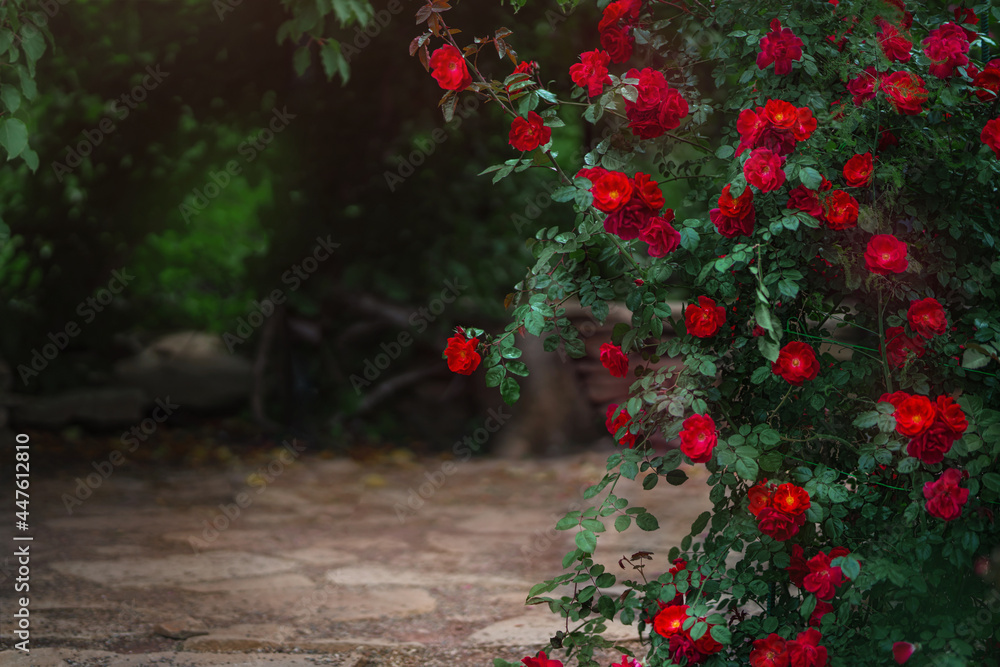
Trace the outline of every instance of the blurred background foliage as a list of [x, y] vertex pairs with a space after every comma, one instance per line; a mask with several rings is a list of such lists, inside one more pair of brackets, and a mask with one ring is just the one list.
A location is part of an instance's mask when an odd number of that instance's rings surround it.
[[[503, 298], [530, 262], [523, 243], [538, 228], [564, 223], [568, 210], [556, 205], [537, 212], [528, 208], [546, 180], [521, 178], [491, 188], [477, 172], [513, 155], [506, 136], [509, 123], [487, 104], [446, 126], [435, 106], [441, 92], [406, 46], [419, 31], [412, 18], [420, 3], [404, 0], [398, 13], [353, 2], [347, 14], [322, 1], [329, 14], [323, 26], [288, 28], [311, 3], [194, 2], [83, 0], [60, 5], [53, 0], [36, 19], [51, 31], [52, 42], [36, 68], [37, 97], [20, 109], [40, 164], [34, 174], [23, 161], [9, 161], [0, 171], [0, 207], [10, 230], [0, 254], [0, 354], [14, 369], [74, 319], [83, 331], [47, 369], [24, 385], [14, 372], [14, 391], [37, 394], [107, 382], [112, 364], [160, 334], [189, 329], [231, 333], [256, 301], [283, 285], [281, 276], [313, 251], [316, 237], [329, 237], [340, 249], [291, 295], [286, 315], [310, 321], [321, 337], [304, 346], [281, 337], [278, 344], [292, 350], [290, 392], [273, 396], [268, 416], [285, 424], [307, 404], [310, 424], [325, 424], [330, 414], [351, 415], [362, 399], [347, 380], [405, 328], [358, 305], [359, 299], [409, 313], [433, 300], [451, 279], [469, 287], [417, 338], [387, 375], [421, 363], [439, 364], [445, 338], [456, 323], [499, 324], [504, 317]], [[582, 7], [567, 14], [541, 3], [517, 13], [495, 4], [462, 14], [466, 41], [501, 24], [513, 29], [512, 46], [522, 45], [541, 66], [542, 78], [568, 90], [568, 65], [596, 39], [597, 7]], [[77, 309], [123, 268], [136, 277], [110, 305], [85, 327]], [[350, 426], [370, 436], [393, 437], [413, 428], [404, 415], [383, 411]], [[570, 154], [583, 139], [577, 118], [566, 118], [568, 127], [558, 133], [556, 149]], [[277, 111], [294, 117], [262, 150], [251, 147]], [[389, 189], [386, 173], [401, 173], [422, 144], [428, 153], [413, 174]], [[212, 198], [210, 183], [235, 162], [240, 171]], [[513, 69], [510, 61], [495, 59], [484, 68], [501, 80]], [[369, 36], [363, 34], [357, 19], [370, 19]], [[443, 127], [445, 140], [436, 145], [432, 132]], [[441, 433], [409, 433], [418, 437], [449, 437]], [[427, 429], [441, 429], [441, 421], [429, 419]], [[469, 392], [460, 392], [453, 402], [469, 401]], [[237, 351], [252, 356], [253, 343]]]

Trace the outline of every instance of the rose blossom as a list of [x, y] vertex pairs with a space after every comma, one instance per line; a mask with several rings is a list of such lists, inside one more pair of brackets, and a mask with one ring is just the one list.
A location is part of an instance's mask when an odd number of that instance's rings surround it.
[[767, 33], [760, 41], [761, 50], [757, 57], [756, 62], [758, 67], [761, 71], [773, 63], [775, 75], [786, 75], [792, 72], [792, 61], [801, 60], [803, 42], [789, 28], [782, 28], [779, 19], [773, 19], [770, 24], [771, 32]]
[[823, 202], [823, 214], [821, 219], [825, 220], [830, 228], [834, 230], [842, 230], [852, 228], [857, 226], [859, 207], [857, 200], [846, 191], [836, 190], [828, 194]]
[[959, 487], [963, 474], [957, 469], [949, 468], [935, 481], [927, 481], [923, 487], [923, 494], [927, 502], [924, 507], [932, 515], [947, 521], [957, 519], [960, 515], [969, 495], [969, 489]]
[[[1000, 92], [1000, 59], [994, 59], [985, 65], [984, 69], [974, 74], [972, 84], [975, 87], [980, 88], [974, 92], [976, 96], [979, 100], [986, 102], [995, 100]], [[971, 70], [971, 65], [966, 69]], [[968, 74], [973, 75], [970, 70]]]
[[795, 640], [791, 640], [786, 643], [786, 649], [788, 653], [790, 667], [826, 667], [828, 658], [826, 647], [820, 646], [819, 642], [822, 638], [821, 633], [814, 628], [810, 628], [798, 634]]
[[792, 385], [801, 386], [805, 380], [813, 380], [818, 375], [819, 364], [814, 351], [809, 345], [800, 341], [794, 341], [785, 345], [779, 352], [778, 358], [772, 365], [772, 373], [780, 376]]
[[682, 443], [680, 448], [683, 454], [687, 456], [695, 463], [705, 463], [712, 459], [713, 450], [717, 443], [717, 433], [714, 420], [708, 415], [702, 415], [694, 414], [686, 419], [683, 423], [683, 428], [679, 434]]
[[618, 64], [626, 62], [632, 55], [633, 51], [634, 37], [631, 29], [622, 27], [613, 27], [605, 30], [600, 33], [600, 42], [602, 47], [609, 55], [612, 62]]
[[744, 188], [743, 192], [739, 197], [734, 199], [730, 193], [731, 184], [727, 184], [723, 189], [718, 201], [718, 208], [710, 210], [710, 219], [720, 234], [727, 238], [735, 238], [739, 236], [751, 236], [753, 232], [755, 219], [755, 208], [753, 202], [753, 194], [751, 188]]
[[837, 588], [843, 583], [843, 577], [840, 567], [830, 566], [831, 557], [821, 552], [808, 561], [808, 566], [811, 573], [804, 577], [803, 586], [806, 591], [813, 593], [821, 600], [829, 600], [833, 598]]
[[771, 633], [765, 638], [753, 641], [753, 649], [749, 657], [750, 667], [788, 667], [789, 663], [786, 648], [786, 640], [776, 633]]
[[478, 338], [466, 339], [464, 335], [460, 333], [448, 339], [446, 348], [442, 355], [446, 357], [449, 370], [458, 374], [469, 375], [474, 372], [481, 362], [481, 356], [476, 350], [478, 343]]
[[805, 515], [801, 514], [793, 516], [771, 507], [762, 509], [758, 516], [758, 530], [778, 541], [785, 541], [794, 536], [805, 522]]
[[911, 439], [907, 446], [907, 454], [929, 465], [942, 462], [946, 453], [950, 450], [956, 438], [955, 432], [946, 425], [940, 422], [935, 422], [920, 435]]
[[807, 491], [803, 488], [790, 483], [785, 483], [778, 486], [775, 490], [772, 496], [772, 506], [777, 509], [787, 514], [795, 516], [804, 513], [811, 505], [810, 497]]
[[908, 267], [907, 252], [907, 243], [898, 240], [894, 235], [880, 234], [872, 237], [868, 243], [864, 257], [867, 267], [871, 272], [887, 276], [891, 273], [902, 273]]
[[593, 197], [593, 204], [597, 209], [607, 213], [611, 213], [617, 210], [630, 200], [633, 190], [631, 180], [625, 174], [615, 171], [610, 171], [594, 181], [591, 190]]
[[599, 50], [581, 53], [580, 57], [582, 62], [571, 65], [569, 72], [572, 80], [575, 84], [587, 90], [588, 96], [593, 97], [601, 94], [606, 83], [610, 85], [611, 81], [607, 67], [610, 61], [609, 53]]
[[935, 420], [937, 413], [935, 406], [928, 397], [920, 395], [911, 395], [897, 405], [894, 414], [896, 422], [896, 431], [902, 435], [913, 437], [919, 435], [928, 429]]
[[880, 86], [887, 96], [897, 112], [907, 115], [917, 115], [923, 111], [921, 105], [928, 100], [928, 92], [924, 85], [923, 78], [909, 72], [902, 71], [894, 73], [882, 79]]
[[653, 214], [638, 198], [632, 198], [629, 202], [607, 216], [604, 222], [604, 229], [609, 233], [614, 234], [623, 240], [630, 240], [639, 238], [641, 234], [649, 225]]
[[846, 182], [849, 187], [862, 187], [868, 185], [871, 181], [873, 170], [873, 161], [871, 152], [867, 152], [864, 154], [856, 154], [846, 162], [843, 168], [843, 172]]
[[820, 627], [823, 616], [833, 611], [833, 606], [828, 602], [822, 600], [818, 600], [814, 609], [810, 616], [808, 624], [812, 627]]
[[941, 304], [935, 298], [925, 298], [911, 303], [907, 313], [907, 321], [915, 333], [927, 339], [944, 334], [947, 330], [947, 317]]
[[432, 75], [437, 81], [442, 89], [460, 91], [468, 87], [473, 81], [461, 51], [452, 45], [445, 45], [432, 52], [429, 62], [429, 66], [432, 70]]
[[623, 352], [620, 346], [609, 343], [604, 343], [600, 349], [600, 360], [602, 365], [609, 371], [612, 376], [621, 378], [628, 374], [629, 366], [629, 362], [627, 357]]
[[956, 24], [949, 22], [931, 31], [922, 43], [925, 47], [924, 53], [932, 63], [929, 69], [929, 74], [942, 79], [946, 79], [954, 76], [956, 68], [968, 64], [969, 40], [962, 28]]
[[885, 392], [879, 399], [878, 402], [888, 402], [895, 408], [899, 406], [904, 400], [910, 396], [909, 393], [902, 391], [896, 391], [890, 394]]
[[697, 337], [702, 338], [713, 336], [726, 321], [726, 311], [724, 307], [717, 306], [715, 301], [709, 297], [699, 296], [697, 304], [689, 304], [685, 310], [685, 324], [687, 332]]
[[[625, 408], [622, 409], [618, 417], [614, 418], [613, 416], [618, 407], [618, 404], [611, 404], [606, 411], [606, 420], [605, 425], [610, 434], [615, 437], [619, 430], [626, 427], [631, 419], [631, 416]], [[619, 444], [626, 445], [630, 448], [634, 448], [636, 437], [638, 435], [627, 431], [618, 441]]]
[[653, 181], [650, 176], [641, 172], [637, 172], [633, 178], [633, 193], [653, 212], [657, 212], [662, 209], [665, 203], [664, 197], [657, 183]]
[[680, 246], [681, 235], [671, 224], [675, 217], [673, 209], [667, 209], [662, 217], [653, 217], [649, 219], [648, 223], [639, 235], [639, 239], [648, 244], [648, 254], [652, 257], [664, 257], [673, 252]]
[[635, 86], [638, 98], [634, 101], [625, 100], [626, 113], [630, 128], [639, 139], [650, 139], [658, 137], [680, 125], [681, 120], [689, 114], [689, 105], [677, 90], [670, 87], [661, 71], [650, 68], [639, 70], [633, 68], [628, 71], [624, 78], [639, 80]]
[[544, 125], [543, 119], [534, 111], [530, 111], [526, 119], [522, 117], [515, 118], [511, 126], [509, 134], [509, 142], [511, 146], [520, 151], [530, 151], [548, 143], [551, 137], [551, 128]]
[[687, 611], [690, 607], [687, 605], [670, 605], [661, 610], [656, 616], [653, 621], [654, 630], [663, 637], [669, 637], [680, 632], [683, 624], [688, 617]]
[[940, 422], [947, 426], [954, 432], [956, 436], [960, 436], [968, 429], [968, 423], [964, 412], [960, 405], [952, 398], [947, 396], [938, 396], [936, 400], [937, 416]]
[[891, 327], [886, 330], [886, 342], [885, 347], [888, 364], [894, 368], [902, 368], [908, 361], [910, 357], [919, 358], [923, 356], [925, 352], [923, 341], [919, 338], [911, 338], [905, 335], [902, 327]]
[[980, 136], [981, 142], [985, 144], [994, 151], [997, 158], [1000, 158], [1000, 117], [987, 122], [982, 131]]
[[893, 656], [897, 664], [905, 664], [916, 650], [916, 646], [914, 644], [907, 642], [894, 642], [892, 649]]
[[785, 183], [786, 175], [782, 168], [782, 159], [778, 154], [766, 148], [757, 148], [752, 151], [750, 156], [744, 164], [744, 172], [747, 182], [764, 192], [770, 192], [780, 187]]
[[786, 209], [796, 209], [807, 213], [818, 220], [823, 220], [823, 206], [820, 201], [819, 196], [817, 191], [808, 188], [804, 185], [800, 185], [789, 192], [789, 199], [786, 205]]
[[748, 490], [748, 501], [749, 499], [748, 509], [755, 517], [759, 515], [760, 511], [766, 507], [771, 506], [771, 500], [772, 492], [765, 480], [755, 485]]
[[864, 69], [862, 73], [847, 83], [847, 90], [852, 94], [854, 106], [861, 106], [864, 101], [875, 99], [879, 82], [885, 72], [877, 72], [873, 66], [869, 66]]
[[544, 651], [540, 651], [537, 657], [524, 657], [521, 661], [525, 667], [563, 667], [563, 662], [553, 659], [549, 659]]
[[908, 62], [911, 57], [912, 42], [904, 37], [896, 27], [883, 20], [881, 25], [882, 31], [876, 35], [876, 39], [886, 57], [891, 61]]
[[796, 543], [791, 546], [790, 563], [785, 569], [788, 574], [790, 582], [798, 588], [802, 588], [805, 577], [810, 574], [811, 570], [808, 563], [804, 557], [804, 551], [802, 547]]

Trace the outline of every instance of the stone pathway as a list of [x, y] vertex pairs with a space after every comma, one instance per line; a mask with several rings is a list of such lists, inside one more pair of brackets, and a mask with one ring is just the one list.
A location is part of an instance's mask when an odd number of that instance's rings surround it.
[[[32, 666], [227, 666], [310, 665], [436, 667], [492, 664], [494, 656], [516, 661], [537, 651], [564, 624], [546, 609], [523, 606], [529, 586], [561, 572], [560, 559], [571, 546], [573, 531], [554, 532], [554, 522], [567, 511], [583, 506], [582, 490], [602, 477], [604, 457], [592, 454], [530, 462], [413, 460], [405, 456], [377, 464], [305, 456], [288, 465], [275, 455], [259, 467], [202, 472], [164, 471], [141, 479], [118, 470], [69, 514], [63, 494], [73, 494], [77, 483], [72, 476], [48, 480], [34, 470], [32, 475], [31, 656], [12, 649], [14, 595], [10, 562], [1, 561], [0, 665]], [[660, 483], [651, 493], [624, 479], [615, 491], [655, 513], [663, 529], [649, 534], [634, 528], [619, 535], [611, 528], [599, 538], [598, 559], [615, 572], [620, 556], [644, 549], [657, 556], [646, 572], [655, 576], [670, 566], [665, 555], [709, 505], [704, 468], [690, 468], [691, 479], [679, 488]], [[635, 627], [615, 626], [608, 636], [623, 641], [636, 641]], [[11, 545], [9, 531], [0, 538]]]

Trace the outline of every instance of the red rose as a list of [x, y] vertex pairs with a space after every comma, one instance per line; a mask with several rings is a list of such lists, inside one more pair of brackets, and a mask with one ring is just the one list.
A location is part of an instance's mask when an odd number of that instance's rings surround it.
[[[974, 92], [978, 99], [985, 102], [995, 100], [1000, 92], [1000, 59], [994, 59], [987, 64], [982, 71], [977, 72], [973, 76], [971, 71], [969, 73], [973, 78], [972, 85], [980, 89]], [[971, 70], [971, 65], [966, 70]]]
[[887, 276], [891, 273], [900, 273], [906, 270], [908, 266], [907, 253], [907, 244], [899, 240], [894, 235], [880, 234], [872, 237], [867, 245], [864, 257], [867, 267], [871, 272]]
[[631, 29], [619, 27], [613, 27], [605, 30], [600, 33], [600, 40], [602, 48], [607, 51], [612, 62], [617, 64], [625, 62], [632, 56], [634, 40]]
[[894, 73], [883, 79], [881, 83], [881, 88], [887, 95], [897, 112], [908, 115], [915, 115], [922, 112], [921, 105], [928, 100], [928, 91], [924, 86], [924, 82], [922, 78], [912, 73], [903, 71]]
[[653, 626], [655, 631], [663, 637], [670, 637], [680, 632], [683, 624], [688, 617], [687, 611], [690, 607], [687, 605], [672, 605], [666, 607], [659, 612], [653, 620]]
[[891, 327], [886, 330], [886, 354], [889, 365], [894, 368], [903, 368], [911, 357], [916, 358], [922, 357], [925, 352], [923, 341], [919, 338], [911, 338], [905, 335], [902, 327]]
[[429, 64], [432, 70], [432, 75], [437, 81], [442, 89], [460, 91], [465, 89], [473, 82], [462, 53], [454, 45], [445, 45], [432, 52]]
[[736, 156], [740, 156], [745, 150], [755, 148], [758, 137], [767, 126], [767, 121], [762, 117], [761, 113], [763, 109], [759, 107], [757, 111], [749, 109], [745, 109], [741, 111], [737, 119], [737, 130], [740, 135], [741, 140], [736, 152]]
[[911, 57], [912, 42], [904, 37], [895, 26], [883, 21], [881, 26], [882, 30], [876, 36], [877, 41], [886, 57], [891, 61], [908, 62]]
[[896, 422], [896, 431], [902, 435], [913, 437], [919, 435], [928, 429], [935, 420], [937, 413], [935, 406], [928, 397], [920, 395], [910, 395], [896, 406], [894, 414]]
[[800, 107], [797, 112], [798, 121], [792, 129], [793, 137], [798, 141], [806, 141], [816, 129], [819, 124], [813, 115], [811, 109], [804, 107]]
[[791, 640], [786, 643], [786, 648], [789, 658], [789, 667], [826, 667], [828, 658], [827, 649], [818, 643], [822, 638], [821, 633], [814, 628], [810, 628], [798, 634], [795, 640]]
[[598, 29], [601, 33], [611, 27], [615, 27], [622, 23], [629, 24], [637, 19], [641, 10], [641, 2], [638, 0], [616, 0], [608, 5], [603, 11], [602, 18], [598, 25]]
[[605, 231], [616, 235], [623, 240], [631, 240], [640, 237], [641, 233], [648, 227], [653, 216], [649, 209], [637, 198], [632, 198], [628, 203], [606, 217], [604, 224]]
[[779, 20], [773, 19], [770, 24], [771, 32], [767, 33], [760, 41], [761, 50], [756, 59], [758, 68], [762, 70], [773, 63], [775, 75], [786, 75], [792, 72], [792, 61], [801, 60], [803, 43], [789, 28], [782, 28]]
[[678, 127], [682, 119], [689, 114], [689, 106], [677, 90], [670, 87], [663, 73], [650, 67], [639, 70], [633, 68], [628, 71], [624, 78], [639, 80], [635, 85], [638, 95], [636, 101], [625, 100], [626, 113], [630, 128], [639, 139], [652, 139]]
[[771, 633], [766, 638], [755, 640], [753, 644], [753, 649], [749, 657], [750, 667], [788, 667], [789, 663], [786, 648], [786, 640], [779, 635]]
[[877, 146], [877, 151], [881, 152], [890, 146], [898, 146], [899, 144], [898, 138], [890, 131], [880, 126], [880, 135], [879, 142]]
[[771, 507], [762, 509], [758, 516], [758, 527], [761, 532], [779, 541], [785, 541], [794, 536], [805, 522], [805, 514], [792, 516]]
[[705, 634], [695, 642], [695, 646], [701, 654], [708, 656], [719, 652], [723, 649], [723, 645], [714, 639], [711, 635], [710, 631], [713, 625], [709, 624]]
[[949, 521], [956, 519], [961, 515], [962, 508], [968, 500], [969, 490], [958, 487], [962, 478], [962, 474], [958, 469], [951, 468], [944, 471], [940, 477], [935, 481], [926, 482], [923, 487], [923, 494], [927, 502], [924, 507], [933, 516]]
[[871, 152], [867, 152], [864, 154], [856, 154], [846, 162], [843, 168], [844, 177], [846, 182], [849, 187], [862, 187], [868, 185], [871, 181], [873, 170], [873, 161]]
[[774, 508], [779, 510], [789, 515], [796, 516], [804, 513], [811, 505], [810, 497], [806, 490], [791, 483], [785, 483], [778, 486], [773, 492], [771, 504]]
[[758, 516], [761, 510], [772, 505], [772, 491], [767, 484], [766, 481], [757, 484], [750, 488], [748, 492], [748, 496], [749, 502], [748, 509], [755, 517]]
[[463, 334], [458, 334], [448, 339], [446, 348], [443, 354], [447, 359], [449, 370], [458, 374], [469, 375], [476, 370], [481, 361], [481, 356], [476, 350], [478, 343], [478, 338], [466, 339]]
[[664, 257], [676, 250], [680, 245], [681, 234], [670, 224], [675, 218], [673, 209], [667, 209], [662, 217], [651, 217], [639, 236], [640, 240], [648, 244], [648, 254], [652, 257]]
[[808, 622], [811, 627], [818, 627], [821, 625], [822, 617], [828, 613], [833, 612], [833, 605], [823, 600], [818, 600], [814, 609], [811, 614]]
[[935, 298], [926, 298], [911, 303], [907, 313], [907, 321], [914, 332], [927, 339], [944, 334], [947, 330], [947, 317], [941, 304]]
[[509, 142], [511, 146], [520, 151], [530, 151], [548, 143], [551, 137], [551, 128], [544, 125], [543, 119], [534, 111], [529, 111], [527, 118], [519, 117], [513, 120], [509, 134]]
[[698, 305], [689, 304], [685, 311], [685, 325], [688, 333], [700, 338], [712, 337], [726, 321], [726, 311], [724, 307], [716, 306], [716, 302], [711, 298], [700, 296], [698, 300]]
[[549, 659], [544, 651], [540, 651], [537, 657], [526, 657], [521, 660], [525, 667], [563, 667], [563, 663], [557, 660]]
[[892, 649], [894, 660], [899, 664], [903, 664], [907, 662], [917, 648], [914, 644], [907, 642], [894, 642]]
[[890, 394], [886, 393], [879, 398], [878, 402], [887, 402], [897, 408], [901, 403], [903, 401], [911, 395], [909, 393], [902, 391], [896, 391]]
[[935, 422], [920, 435], [911, 439], [907, 446], [907, 454], [918, 459], [927, 464], [934, 464], [942, 462], [945, 455], [951, 448], [956, 438], [955, 432], [946, 425], [940, 422]]
[[854, 197], [845, 191], [839, 190], [828, 193], [823, 202], [823, 215], [821, 219], [825, 220], [831, 229], [840, 230], [856, 227], [859, 213], [859, 204]]
[[516, 74], [520, 73], [525, 74], [532, 74], [538, 69], [538, 65], [533, 61], [523, 61], [516, 66], [512, 73], [512, 74]]
[[705, 463], [712, 459], [713, 450], [717, 443], [717, 434], [715, 422], [709, 415], [702, 415], [694, 414], [686, 419], [683, 423], [683, 427], [679, 435], [682, 443], [680, 448], [682, 453], [689, 457], [695, 463]]
[[710, 210], [710, 218], [719, 233], [727, 238], [734, 238], [738, 236], [751, 236], [753, 232], [755, 219], [755, 208], [753, 202], [753, 194], [751, 188], [745, 188], [740, 197], [734, 199], [730, 193], [730, 187], [728, 183], [722, 191], [718, 201], [718, 208]]
[[572, 81], [577, 85], [587, 90], [589, 96], [593, 97], [601, 94], [605, 84], [610, 84], [611, 80], [607, 66], [610, 61], [610, 57], [608, 53], [598, 50], [581, 53], [580, 57], [582, 62], [573, 64], [569, 70]]
[[602, 365], [609, 371], [612, 376], [621, 378], [628, 374], [629, 366], [629, 362], [627, 357], [623, 352], [620, 346], [609, 343], [604, 343], [600, 349], [600, 360]]
[[810, 572], [804, 579], [803, 586], [806, 591], [813, 593], [821, 600], [829, 600], [833, 598], [837, 588], [844, 582], [840, 567], [835, 567], [830, 565], [831, 558], [826, 554], [821, 552], [808, 561], [808, 565]]
[[968, 424], [967, 419], [961, 407], [952, 397], [940, 396], [936, 399], [937, 416], [940, 422], [949, 427], [957, 436], [961, 436], [968, 428]]
[[804, 549], [799, 545], [796, 544], [791, 546], [790, 563], [785, 569], [789, 576], [789, 581], [798, 588], [802, 588], [805, 577], [811, 573], [811, 570], [808, 563], [804, 557]]
[[819, 364], [814, 351], [809, 345], [800, 341], [794, 341], [785, 345], [779, 352], [778, 358], [772, 365], [772, 373], [780, 376], [792, 385], [801, 386], [805, 380], [811, 380], [818, 376]]
[[860, 74], [855, 78], [848, 81], [847, 88], [853, 97], [853, 101], [856, 106], [861, 106], [864, 101], [870, 100], [875, 98], [877, 89], [884, 72], [877, 72], [873, 66], [869, 66]]
[[786, 175], [782, 168], [782, 158], [774, 152], [766, 148], [757, 148], [752, 151], [750, 156], [744, 164], [744, 174], [747, 182], [764, 192], [770, 192], [780, 187], [785, 183]]
[[672, 662], [676, 664], [684, 664], [691, 665], [700, 664], [704, 657], [697, 648], [695, 643], [686, 632], [672, 635], [669, 641], [669, 649]]
[[[606, 420], [605, 424], [608, 431], [614, 438], [619, 430], [627, 427], [632, 417], [624, 407], [618, 417], [614, 419], [614, 413], [619, 408], [618, 404], [611, 404], [606, 411]], [[630, 448], [634, 448], [636, 438], [637, 434], [626, 431], [625, 435], [618, 440], [619, 445], [626, 445]]]
[[610, 171], [594, 181], [591, 190], [593, 197], [593, 204], [597, 209], [607, 213], [612, 213], [620, 208], [632, 198], [633, 189], [631, 181], [623, 172]]
[[798, 109], [790, 103], [782, 100], [772, 100], [766, 102], [764, 108], [764, 118], [775, 127], [791, 132], [798, 123]]
[[633, 191], [638, 198], [654, 213], [660, 211], [665, 203], [664, 197], [657, 183], [651, 179], [650, 175], [640, 172], [633, 177]]
[[997, 158], [1000, 158], [1000, 117], [987, 122], [982, 131], [980, 136], [981, 142], [985, 144], [994, 151]]
[[964, 29], [954, 23], [948, 22], [931, 31], [922, 43], [925, 47], [924, 53], [932, 63], [928, 70], [930, 74], [942, 79], [953, 77], [957, 68], [968, 64], [969, 41]]
[[589, 168], [585, 167], [580, 169], [575, 175], [575, 178], [585, 178], [591, 181], [591, 185], [597, 182], [598, 179], [609, 173], [608, 170], [598, 166]]
[[820, 202], [818, 192], [810, 189], [803, 185], [799, 185], [789, 193], [789, 199], [786, 205], [786, 209], [795, 209], [803, 211], [815, 218], [823, 221], [823, 208]]

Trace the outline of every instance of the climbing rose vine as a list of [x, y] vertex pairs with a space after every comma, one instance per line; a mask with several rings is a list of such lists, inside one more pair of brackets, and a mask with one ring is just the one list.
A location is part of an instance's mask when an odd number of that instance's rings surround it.
[[[603, 322], [616, 301], [632, 313], [601, 345], [600, 360], [608, 375], [633, 379], [627, 401], [607, 407], [604, 424], [612, 442], [605, 475], [585, 492], [593, 506], [568, 513], [556, 526], [574, 537], [560, 574], [531, 588], [527, 600], [566, 618], [566, 630], [514, 665], [597, 664], [598, 650], [621, 667], [673, 665], [808, 667], [901, 664], [942, 667], [999, 665], [1000, 592], [989, 584], [989, 556], [1000, 544], [995, 515], [1000, 501], [1000, 322], [997, 311], [1000, 228], [1000, 60], [991, 57], [1000, 10], [987, 4], [905, 3], [901, 0], [774, 2], [615, 0], [577, 10], [593, 24], [579, 35], [552, 34], [568, 43], [589, 39], [571, 63], [521, 61], [514, 49], [534, 46], [505, 28], [475, 39], [455, 29], [448, 0], [429, 0], [416, 15], [428, 27], [409, 44], [443, 94], [439, 107], [450, 121], [461, 98], [475, 96], [508, 119], [496, 127], [513, 152], [501, 165], [482, 165], [494, 182], [514, 176], [565, 206], [564, 221], [528, 239], [534, 262], [509, 299], [510, 323], [503, 332], [459, 328], [443, 354], [453, 372], [480, 375], [509, 402], [518, 400], [522, 335], [541, 336], [546, 349], [583, 357], [585, 344], [563, 307], [572, 298]], [[656, 531], [658, 519], [619, 490], [632, 482], [654, 494], [691, 481], [682, 466], [703, 466], [712, 505], [667, 552], [611, 554], [617, 572], [595, 561], [605, 532]], [[601, 635], [611, 620], [633, 626], [640, 642], [615, 646]]]

